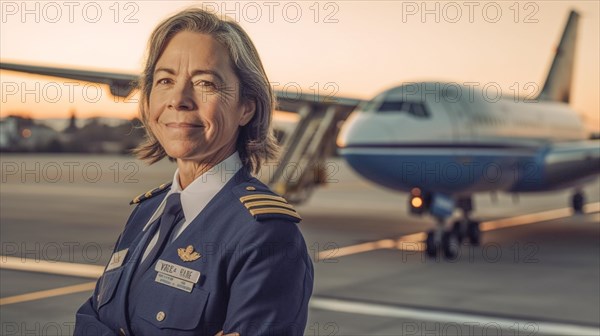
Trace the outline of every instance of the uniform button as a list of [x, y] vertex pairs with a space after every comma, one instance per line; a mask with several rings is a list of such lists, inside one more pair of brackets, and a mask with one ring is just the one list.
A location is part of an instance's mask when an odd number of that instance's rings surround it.
[[252, 191], [256, 190], [256, 188], [252, 186], [249, 186], [247, 187], [246, 188], [247, 191]]
[[122, 328], [120, 328], [119, 331], [121, 336], [126, 336], [125, 330]]
[[156, 316], [156, 320], [158, 321], [162, 321], [164, 320], [166, 315], [163, 311], [159, 311]]

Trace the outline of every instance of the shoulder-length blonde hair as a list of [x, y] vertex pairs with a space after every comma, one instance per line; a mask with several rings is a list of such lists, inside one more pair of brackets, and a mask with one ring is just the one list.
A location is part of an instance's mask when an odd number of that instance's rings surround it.
[[243, 165], [251, 172], [258, 173], [262, 164], [266, 161], [277, 157], [279, 149], [271, 126], [272, 114], [275, 104], [275, 99], [269, 82], [256, 48], [249, 37], [239, 24], [228, 18], [221, 19], [216, 15], [199, 8], [188, 8], [170, 17], [159, 24], [152, 33], [149, 41], [145, 66], [138, 83], [141, 94], [139, 106], [142, 123], [146, 132], [145, 141], [132, 151], [139, 158], [152, 164], [168, 156], [163, 148], [148, 126], [148, 107], [150, 94], [152, 89], [155, 66], [166, 46], [173, 36], [179, 32], [188, 31], [208, 34], [221, 43], [227, 48], [235, 73], [240, 81], [240, 100], [254, 100], [256, 108], [254, 116], [246, 125], [241, 127], [237, 140], [236, 147]]

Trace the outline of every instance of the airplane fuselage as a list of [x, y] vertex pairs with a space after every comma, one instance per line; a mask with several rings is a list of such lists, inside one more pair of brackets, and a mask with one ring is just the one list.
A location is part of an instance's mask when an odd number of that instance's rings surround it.
[[511, 97], [500, 98], [487, 96], [485, 92], [472, 87], [448, 83], [425, 82], [407, 84], [384, 92], [354, 112], [343, 126], [338, 139], [341, 154], [356, 171], [373, 182], [398, 191], [408, 191], [416, 187], [425, 191], [456, 195], [490, 191], [506, 191], [515, 192], [542, 191], [574, 185], [597, 172], [600, 161], [600, 147], [587, 143], [588, 150], [582, 150], [582, 142], [587, 139], [581, 118], [566, 103], [518, 99]]

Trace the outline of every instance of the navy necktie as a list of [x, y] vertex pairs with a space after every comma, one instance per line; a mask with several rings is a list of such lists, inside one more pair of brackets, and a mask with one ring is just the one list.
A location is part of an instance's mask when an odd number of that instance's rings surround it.
[[[159, 227], [158, 231], [159, 235], [157, 242], [142, 263], [138, 267], [136, 274], [141, 276], [149, 267], [151, 267], [162, 252], [168, 242], [175, 225], [184, 217], [183, 214], [180, 198], [180, 193], [174, 193], [168, 196], [166, 204], [160, 219]], [[137, 281], [137, 277], [134, 277]]]

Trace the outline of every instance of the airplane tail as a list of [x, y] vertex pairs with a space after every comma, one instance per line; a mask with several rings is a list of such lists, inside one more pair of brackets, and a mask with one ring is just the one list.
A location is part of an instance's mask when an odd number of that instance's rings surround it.
[[577, 28], [580, 14], [572, 10], [570, 13], [554, 58], [542, 90], [537, 98], [540, 100], [558, 101], [568, 103], [570, 98], [571, 87], [573, 71], [573, 66], [575, 54], [575, 48], [577, 36]]

